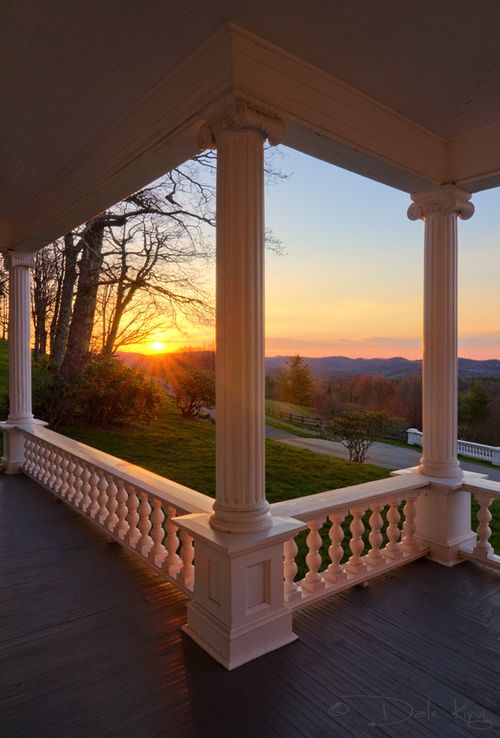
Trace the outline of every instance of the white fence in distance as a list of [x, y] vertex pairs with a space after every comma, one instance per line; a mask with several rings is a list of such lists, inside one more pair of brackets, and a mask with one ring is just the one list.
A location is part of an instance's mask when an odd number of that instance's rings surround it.
[[[500, 466], [500, 447], [496, 447], [462, 440], [458, 440], [458, 454], [467, 457], [488, 462], [496, 466]], [[422, 446], [422, 432], [414, 428], [407, 429], [407, 443], [410, 445]]]

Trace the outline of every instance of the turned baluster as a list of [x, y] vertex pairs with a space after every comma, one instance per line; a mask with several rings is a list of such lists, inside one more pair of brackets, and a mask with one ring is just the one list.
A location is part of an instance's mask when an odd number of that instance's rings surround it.
[[150, 518], [151, 510], [152, 510], [147, 493], [142, 491], [140, 494], [140, 502], [138, 510], [139, 514], [139, 520], [138, 527], [141, 534], [136, 547], [144, 557], [147, 557], [150, 550], [153, 545], [153, 541], [149, 533], [151, 529], [152, 525]]
[[48, 458], [49, 452], [48, 445], [44, 441], [40, 441], [40, 454], [41, 474], [41, 478], [40, 480], [44, 486], [49, 486], [50, 474], [48, 462]]
[[151, 537], [153, 541], [153, 545], [149, 553], [149, 558], [156, 566], [161, 567], [161, 565], [166, 556], [167, 552], [163, 544], [163, 540], [165, 535], [165, 531], [163, 525], [165, 518], [162, 506], [162, 501], [159, 499], [154, 497], [152, 500], [152, 505], [151, 522], [152, 526], [151, 531]]
[[77, 465], [73, 456], [69, 454], [68, 461], [68, 476], [67, 474], [68, 492], [67, 497], [68, 501], [73, 502], [76, 492], [76, 473]]
[[105, 473], [100, 470], [98, 479], [96, 480], [98, 492], [97, 500], [98, 508], [96, 515], [96, 518], [101, 525], [103, 525], [109, 514], [108, 506], [108, 480]]
[[82, 489], [83, 483], [83, 475], [84, 471], [83, 466], [81, 460], [74, 456], [75, 468], [75, 490], [74, 495], [72, 499], [72, 503], [75, 507], [79, 508], [83, 495]]
[[415, 502], [417, 498], [417, 495], [407, 496], [403, 510], [403, 512], [405, 519], [403, 524], [402, 537], [402, 547], [405, 552], [409, 554], [412, 554], [417, 552], [419, 548], [415, 535], [416, 531], [416, 522], [415, 524], [416, 511]]
[[83, 461], [79, 460], [79, 465], [81, 470], [80, 474], [79, 495], [77, 505], [80, 509], [85, 510], [90, 506], [91, 500], [89, 496], [90, 488], [90, 471], [87, 464]]
[[45, 448], [43, 443], [39, 438], [37, 443], [38, 461], [38, 467], [37, 478], [39, 482], [43, 484], [45, 473]]
[[129, 527], [125, 537], [125, 542], [134, 549], [141, 534], [138, 527], [139, 517], [138, 509], [139, 505], [139, 501], [135, 486], [127, 484], [126, 488], [128, 492], [128, 506], [129, 510], [127, 520]]
[[23, 468], [26, 474], [31, 475], [33, 474], [33, 444], [29, 435], [25, 433], [23, 434], [24, 442], [24, 447], [25, 451], [24, 456], [24, 461]]
[[398, 508], [398, 500], [390, 500], [387, 515], [388, 526], [386, 531], [388, 542], [383, 550], [384, 557], [385, 556], [393, 559], [402, 556], [402, 551], [398, 543], [401, 533], [399, 526], [400, 518], [401, 517]]
[[55, 482], [55, 488], [59, 496], [64, 497], [64, 484], [65, 462], [66, 461], [64, 452], [57, 448], [58, 447], [53, 447], [53, 455]]
[[306, 539], [306, 544], [308, 548], [308, 553], [306, 557], [306, 562], [308, 570], [302, 583], [302, 588], [310, 592], [314, 592], [325, 587], [325, 583], [322, 576], [319, 571], [322, 561], [320, 551], [322, 544], [322, 539], [320, 534], [320, 530], [323, 524], [323, 519], [317, 519], [307, 522], [309, 533]]
[[123, 540], [124, 539], [129, 527], [127, 520], [128, 509], [127, 504], [128, 496], [123, 479], [117, 478], [116, 482], [117, 488], [116, 501], [117, 499], [117, 507], [116, 512], [118, 521], [114, 530], [114, 534], [119, 538]]
[[345, 513], [333, 514], [328, 517], [331, 522], [331, 526], [329, 532], [330, 545], [328, 550], [328, 554], [331, 562], [324, 574], [324, 578], [328, 581], [334, 583], [340, 579], [345, 578], [346, 573], [341, 563], [344, 553], [342, 542], [344, 538], [344, 531], [342, 525], [345, 517]]
[[60, 486], [60, 474], [59, 457], [58, 450], [51, 444], [49, 447], [49, 472], [50, 476], [49, 483], [50, 488], [56, 493], [59, 494]]
[[35, 442], [36, 464], [36, 469], [35, 478], [42, 484], [45, 471], [44, 466], [44, 450], [43, 443], [39, 439]]
[[370, 549], [368, 552], [366, 560], [369, 566], [375, 567], [384, 563], [384, 558], [380, 550], [383, 542], [383, 536], [381, 531], [383, 523], [382, 514], [381, 516], [382, 505], [378, 503], [372, 503], [371, 508], [371, 514], [369, 520], [370, 531], [369, 536]]
[[52, 450], [51, 445], [45, 442], [45, 484], [52, 492], [53, 488], [53, 481], [54, 483], [52, 468], [52, 458], [51, 460]]
[[178, 528], [172, 521], [177, 513], [176, 508], [170, 505], [167, 509], [168, 518], [167, 527], [167, 535], [165, 545], [167, 552], [167, 556], [163, 564], [163, 569], [172, 576], [180, 569], [182, 561], [177, 552], [179, 545]]
[[296, 561], [296, 557], [298, 552], [298, 548], [294, 538], [293, 537], [284, 542], [284, 593], [286, 603], [300, 599], [301, 594], [295, 580], [298, 571], [298, 567]]
[[192, 589], [194, 582], [194, 568], [193, 564], [194, 554], [194, 550], [193, 539], [186, 531], [182, 530], [181, 535], [182, 546], [181, 553], [182, 566], [176, 578], [186, 587]]
[[363, 573], [366, 568], [366, 565], [362, 558], [365, 546], [362, 536], [364, 531], [364, 526], [362, 518], [365, 509], [359, 508], [351, 509], [352, 520], [350, 526], [351, 538], [349, 542], [349, 546], [352, 554], [345, 566], [346, 571], [352, 574], [357, 575]]
[[494, 498], [489, 496], [476, 494], [476, 499], [479, 504], [479, 509], [477, 515], [478, 520], [477, 535], [477, 541], [472, 552], [482, 559], [487, 559], [493, 552], [493, 546], [488, 542], [492, 532], [489, 524], [492, 518], [490, 507]]
[[110, 476], [106, 478], [107, 484], [106, 492], [107, 502], [104, 507], [102, 519], [101, 523], [113, 534], [119, 522], [119, 520], [117, 513], [118, 505], [118, 501], [117, 497], [118, 493], [118, 488], [114, 476]]
[[38, 472], [37, 477], [39, 481], [43, 484], [43, 482], [46, 470], [45, 469], [45, 448], [43, 442], [39, 438], [37, 443], [38, 461]]
[[81, 506], [84, 511], [93, 519], [95, 519], [99, 510], [99, 504], [98, 499], [99, 493], [98, 482], [99, 478], [94, 467], [85, 465], [85, 472], [83, 476], [83, 485], [82, 489], [84, 496]]
[[39, 481], [41, 480], [41, 449], [40, 444], [37, 440], [33, 439], [32, 443], [33, 463], [32, 470], [32, 474], [33, 478]]
[[59, 494], [66, 500], [68, 493], [68, 473], [69, 457], [67, 453], [61, 450], [59, 453], [60, 479]]

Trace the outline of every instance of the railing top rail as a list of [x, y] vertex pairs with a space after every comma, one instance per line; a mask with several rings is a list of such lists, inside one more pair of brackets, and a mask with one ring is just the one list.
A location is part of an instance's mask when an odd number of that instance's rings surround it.
[[18, 424], [17, 427], [30, 435], [50, 443], [59, 448], [81, 459], [130, 484], [134, 485], [149, 494], [157, 497], [170, 504], [180, 512], [191, 513], [208, 513], [212, 511], [213, 499], [206, 495], [123, 460], [79, 442], [42, 426]]
[[493, 497], [500, 499], [500, 482], [488, 479], [482, 478], [476, 481], [470, 480], [464, 481], [463, 489], [474, 494], [481, 493], [481, 492], [489, 494]]
[[491, 451], [497, 449], [497, 447], [491, 446], [486, 444], [482, 444], [477, 442], [468, 441], [459, 439], [457, 442], [458, 445], [462, 445], [482, 450]]
[[429, 486], [429, 480], [416, 473], [412, 473], [323, 492], [307, 496], [272, 504], [271, 508], [273, 515], [296, 518], [304, 522], [317, 518], [321, 518], [333, 513], [356, 507], [360, 505], [368, 507], [370, 503], [396, 496], [402, 496], [406, 493]]

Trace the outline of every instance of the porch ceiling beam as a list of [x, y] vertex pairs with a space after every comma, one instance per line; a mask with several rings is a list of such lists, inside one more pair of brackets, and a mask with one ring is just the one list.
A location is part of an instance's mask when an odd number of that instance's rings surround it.
[[48, 172], [46, 187], [16, 214], [7, 214], [13, 229], [12, 248], [23, 251], [36, 250], [196, 154], [196, 135], [205, 110], [217, 100], [231, 92], [283, 118], [287, 124], [283, 143], [313, 156], [405, 191], [417, 191], [450, 182], [472, 191], [500, 184], [500, 124], [448, 141], [322, 70], [233, 24], [225, 24], [132, 107], [124, 117], [96, 138], [90, 148], [75, 152], [74, 158], [58, 171]]
[[287, 132], [282, 142], [310, 154], [371, 177], [384, 183], [408, 191], [419, 187], [439, 184], [446, 180], [445, 140], [382, 104], [305, 61], [259, 38], [231, 23], [231, 33], [234, 88], [257, 98], [262, 102], [274, 106], [287, 121]]
[[223, 28], [193, 53], [120, 120], [95, 141], [91, 148], [78, 153], [63, 171], [58, 172], [39, 196], [20, 211], [14, 219], [13, 248], [25, 251], [36, 250], [129, 195], [173, 168], [181, 164], [199, 152], [196, 139], [201, 120], [199, 114], [212, 100], [228, 90], [230, 83], [230, 48], [227, 29]]
[[450, 140], [447, 145], [448, 171], [448, 181], [453, 182], [465, 189], [473, 192], [500, 186], [500, 123], [480, 130], [473, 131], [466, 135]]

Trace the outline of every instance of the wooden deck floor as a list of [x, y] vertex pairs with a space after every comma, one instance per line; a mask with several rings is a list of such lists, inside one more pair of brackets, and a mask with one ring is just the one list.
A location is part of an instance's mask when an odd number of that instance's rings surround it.
[[450, 569], [422, 560], [382, 577], [367, 588], [355, 588], [296, 613], [294, 626], [301, 640], [228, 674], [179, 631], [185, 617], [185, 597], [116, 545], [111, 545], [85, 521], [24, 476], [0, 478], [0, 735], [4, 738], [13, 736], [62, 738], [95, 736], [142, 737], [278, 738], [343, 736], [500, 736], [500, 576], [468, 563]]

